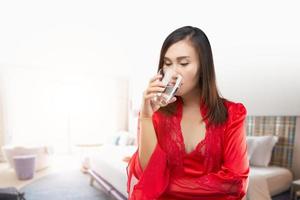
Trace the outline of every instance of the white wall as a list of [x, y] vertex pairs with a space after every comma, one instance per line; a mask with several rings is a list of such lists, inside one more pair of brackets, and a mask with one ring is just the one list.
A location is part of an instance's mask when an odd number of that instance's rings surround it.
[[3, 108], [4, 132], [6, 136], [6, 143], [29, 144], [45, 144], [54, 145], [56, 152], [63, 152], [70, 151], [74, 145], [79, 144], [91, 143], [96, 144], [104, 142], [108, 140], [110, 136], [118, 131], [127, 129], [127, 104], [128, 80], [123, 78], [107, 77], [99, 71], [90, 72], [85, 70], [77, 71], [65, 71], [32, 67], [18, 67], [10, 66], [1, 68], [0, 84]]
[[1, 148], [4, 144], [5, 143], [4, 138], [3, 123], [3, 115], [2, 108], [1, 93], [1, 89], [0, 92], [0, 162], [2, 162], [4, 160], [3, 153], [1, 149]]
[[247, 2], [233, 1], [190, 1], [186, 2], [178, 1], [153, 1], [149, 2], [131, 1], [84, 1], [56, 0], [47, 2], [46, 1], [1, 1], [0, 6], [0, 64], [15, 64], [19, 66], [32, 66], [56, 68], [100, 68], [108, 74], [117, 74], [121, 76], [140, 76], [140, 80], [134, 79], [135, 90], [139, 95], [145, 87], [146, 80], [155, 73], [158, 61], [159, 50], [164, 39], [174, 29], [184, 25], [198, 26], [206, 32], [212, 45], [219, 88], [224, 97], [245, 103], [250, 115], [300, 115], [300, 81], [297, 77], [300, 72], [299, 48], [300, 44], [300, 30], [297, 25], [300, 15], [297, 9], [299, 4], [295, 1], [251, 1]]
[[247, 2], [229, 1], [220, 2], [212, 1], [198, 2], [184, 5], [174, 3], [168, 6], [168, 3], [146, 5], [139, 10], [137, 15], [142, 22], [136, 30], [143, 36], [136, 35], [137, 47], [138, 51], [134, 66], [135, 75], [141, 78], [132, 80], [135, 87], [133, 92], [140, 100], [141, 92], [146, 86], [148, 80], [155, 72], [158, 61], [159, 50], [165, 37], [173, 30], [183, 25], [192, 25], [197, 26], [204, 30], [209, 37], [213, 51], [218, 84], [221, 94], [225, 97], [235, 101], [243, 102], [247, 108], [249, 115], [300, 115], [300, 109], [300, 63], [299, 55], [300, 41], [300, 30], [296, 24], [300, 16], [296, 9], [298, 4], [288, 1], [280, 3], [272, 1], [251, 1]]

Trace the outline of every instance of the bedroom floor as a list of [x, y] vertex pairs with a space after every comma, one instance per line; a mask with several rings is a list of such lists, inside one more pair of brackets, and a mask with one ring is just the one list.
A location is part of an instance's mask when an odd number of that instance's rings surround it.
[[[17, 179], [16, 175], [14, 170], [10, 168], [9, 167], [7, 163], [0, 163], [0, 178], [1, 176], [0, 183], [0, 187], [7, 187], [12, 186], [18, 188], [20, 188], [28, 184], [33, 182], [38, 179], [47, 175], [64, 170], [67, 170], [76, 169], [80, 170], [80, 159], [76, 156], [71, 156], [59, 155], [61, 156], [56, 156], [51, 159], [51, 166], [45, 169], [39, 171], [34, 174], [34, 178], [30, 180], [25, 181], [21, 181]], [[64, 164], [68, 162], [68, 165]]]
[[[33, 179], [26, 181], [19, 181], [16, 176], [14, 170], [9, 168], [7, 163], [0, 163], [0, 187], [6, 187], [13, 186], [17, 188], [20, 188], [33, 182], [41, 178], [53, 173], [60, 172], [66, 170], [68, 171], [73, 170], [80, 170], [81, 162], [80, 158], [77, 156], [57, 156], [52, 159], [52, 162], [51, 167], [48, 168], [35, 173], [35, 175]], [[290, 195], [289, 191], [286, 192], [271, 199], [274, 200], [288, 200], [290, 196]], [[101, 200], [113, 200], [110, 198], [104, 198]], [[102, 192], [100, 188], [98, 192]], [[67, 165], [65, 164], [68, 163]]]
[[276, 196], [271, 199], [274, 200], [290, 200], [290, 191], [286, 191], [288, 192], [285, 192], [282, 194]]
[[[30, 180], [26, 181], [22, 181], [18, 180], [15, 173], [13, 169], [9, 168], [8, 163], [0, 163], [0, 187], [15, 187], [19, 189], [24, 190], [26, 196], [28, 200], [44, 199], [46, 200], [59, 199], [58, 197], [64, 196], [66, 195], [71, 198], [64, 198], [64, 200], [68, 199], [77, 200], [95, 199], [100, 200], [114, 200], [106, 194], [98, 184], [94, 184], [94, 189], [91, 188], [89, 184], [89, 175], [84, 174], [80, 171], [81, 163], [81, 159], [77, 156], [57, 156], [52, 159], [51, 165], [52, 166], [48, 168], [35, 173], [34, 178]], [[80, 194], [78, 193], [80, 190]]]

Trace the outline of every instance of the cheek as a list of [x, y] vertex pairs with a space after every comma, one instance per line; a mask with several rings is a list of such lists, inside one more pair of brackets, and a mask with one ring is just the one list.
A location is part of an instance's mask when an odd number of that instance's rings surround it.
[[178, 93], [184, 93], [193, 89], [198, 83], [197, 69], [196, 66], [189, 70], [185, 71], [182, 72], [183, 79], [182, 83], [184, 84], [179, 88]]
[[187, 92], [193, 88], [190, 82], [191, 81], [185, 81], [183, 85], [182, 84], [180, 88], [179, 88], [177, 93], [179, 94], [183, 94]]
[[190, 88], [188, 87], [193, 87], [198, 81], [198, 77], [193, 73], [187, 73], [183, 75], [183, 81], [182, 81], [185, 86], [185, 87]]
[[185, 76], [183, 81], [183, 85], [179, 88], [179, 91], [180, 93], [189, 91], [195, 88], [198, 84], [198, 77], [195, 77], [194, 75], [192, 76]]
[[183, 78], [185, 82], [195, 82], [193, 81], [197, 80], [197, 67], [195, 66], [190, 66], [189, 68], [182, 71]]

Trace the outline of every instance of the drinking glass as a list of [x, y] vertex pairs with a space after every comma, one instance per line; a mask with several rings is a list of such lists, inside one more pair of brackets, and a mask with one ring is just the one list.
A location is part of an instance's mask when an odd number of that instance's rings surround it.
[[152, 99], [153, 103], [163, 106], [166, 106], [171, 99], [175, 96], [175, 94], [180, 86], [181, 82], [183, 77], [175, 71], [175, 69], [171, 67], [164, 67], [159, 70], [158, 74], [161, 74], [162, 76], [161, 80], [164, 86], [166, 86], [164, 91], [160, 93], [156, 93], [158, 94]]

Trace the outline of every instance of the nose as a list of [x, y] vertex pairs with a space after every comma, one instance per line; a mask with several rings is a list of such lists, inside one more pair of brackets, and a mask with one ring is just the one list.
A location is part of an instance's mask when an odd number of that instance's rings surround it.
[[182, 73], [180, 67], [180, 66], [173, 65], [172, 67], [173, 71], [173, 74], [171, 79], [171, 83], [172, 85], [175, 84], [178, 78], [178, 76], [179, 74], [182, 78]]
[[178, 74], [182, 76], [182, 72], [180, 66], [176, 65], [174, 68], [176, 76], [177, 74], [178, 76]]
[[182, 67], [176, 64], [173, 64], [166, 69], [172, 69], [173, 72], [171, 73], [176, 76], [178, 75], [181, 75], [182, 77], [182, 69], [179, 67]]

